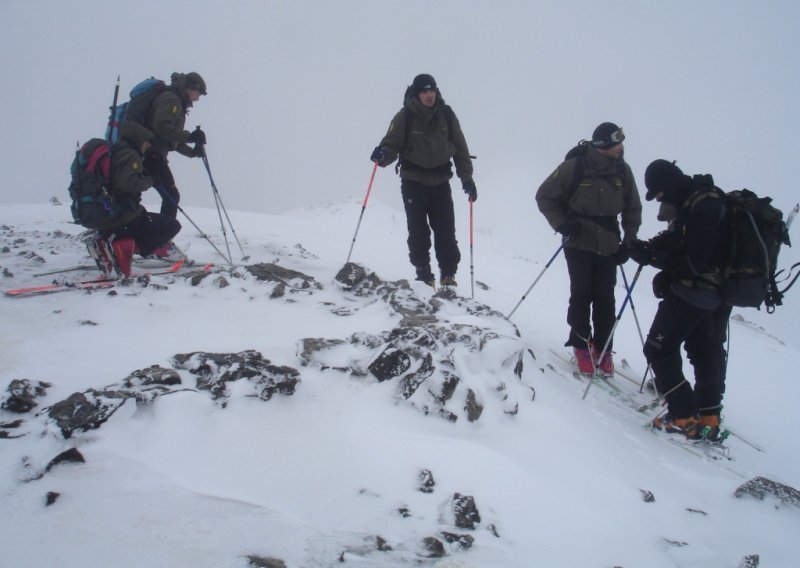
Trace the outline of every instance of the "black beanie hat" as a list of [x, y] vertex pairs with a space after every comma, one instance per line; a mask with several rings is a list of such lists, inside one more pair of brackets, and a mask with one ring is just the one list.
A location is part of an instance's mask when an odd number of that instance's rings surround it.
[[423, 91], [428, 90], [433, 90], [437, 89], [437, 85], [435, 79], [429, 74], [418, 74], [414, 79], [411, 86], [412, 92], [416, 95]]
[[662, 200], [676, 206], [680, 206], [691, 191], [692, 185], [692, 179], [683, 173], [681, 169], [673, 162], [662, 159], [658, 159], [649, 164], [645, 172], [645, 183], [647, 190], [645, 197], [648, 201], [652, 201], [659, 192], [663, 194]]
[[603, 122], [594, 131], [592, 137], [592, 146], [603, 149], [609, 148], [622, 142], [625, 138], [622, 129], [615, 124], [610, 122]]
[[206, 84], [202, 77], [198, 73], [194, 72], [188, 72], [185, 77], [185, 87], [188, 89], [196, 90], [202, 95], [207, 95]]

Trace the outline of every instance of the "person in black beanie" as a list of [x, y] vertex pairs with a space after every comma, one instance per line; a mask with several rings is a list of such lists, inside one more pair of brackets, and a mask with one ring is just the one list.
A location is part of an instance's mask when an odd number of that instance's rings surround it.
[[[640, 264], [651, 265], [662, 270], [654, 279], [654, 292], [661, 300], [645, 344], [644, 353], [653, 371], [657, 389], [665, 396], [668, 406], [667, 413], [654, 419], [652, 423], [654, 428], [684, 435], [691, 439], [705, 438], [717, 440], [720, 430], [720, 410], [725, 387], [727, 356], [724, 348], [731, 308], [722, 301], [721, 293], [723, 252], [727, 248], [726, 235], [721, 229], [726, 210], [710, 174], [686, 176], [675, 163], [660, 159], [652, 162], [645, 171], [646, 199], [668, 204], [676, 213], [669, 229], [646, 242], [634, 240], [630, 247], [631, 258]], [[694, 370], [694, 388], [685, 378], [682, 371], [681, 344], [685, 349]]]
[[[641, 202], [633, 174], [624, 159], [623, 130], [613, 122], [603, 122], [594, 130], [591, 142], [583, 142], [576, 147], [576, 155], [571, 151], [567, 158], [541, 185], [536, 194], [537, 206], [553, 229], [563, 235], [564, 251], [570, 278], [570, 295], [567, 319], [570, 331], [566, 346], [572, 347], [580, 370], [585, 375], [594, 375], [596, 370], [607, 377], [614, 374], [611, 334], [615, 318], [615, 289], [617, 266], [628, 260], [627, 243], [636, 238], [641, 221]], [[608, 344], [604, 354], [599, 352]]]
[[452, 162], [469, 201], [477, 201], [477, 191], [473, 176], [472, 158], [459, 122], [451, 107], [446, 104], [434, 78], [428, 74], [419, 74], [406, 90], [403, 108], [392, 119], [387, 133], [371, 154], [370, 160], [383, 167], [392, 163], [399, 157], [399, 173], [401, 180], [401, 190], [407, 219], [409, 258], [416, 271], [416, 279], [434, 287], [435, 279], [431, 269], [430, 251], [432, 229], [434, 240], [434, 249], [440, 272], [440, 286], [456, 286], [455, 274], [461, 258], [455, 234], [455, 217], [449, 180], [453, 177]]

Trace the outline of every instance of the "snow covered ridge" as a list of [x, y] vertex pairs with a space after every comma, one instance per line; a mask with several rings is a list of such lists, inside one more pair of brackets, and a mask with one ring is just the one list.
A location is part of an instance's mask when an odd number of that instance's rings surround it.
[[[615, 378], [617, 390], [597, 385], [582, 402], [585, 384], [555, 352], [563, 352], [563, 303], [552, 298], [567, 288], [565, 268], [556, 264], [511, 322], [497, 310], [510, 308], [553, 250], [529, 250], [524, 258], [482, 233], [493, 254], [478, 249], [480, 288], [475, 301], [463, 297], [470, 285], [463, 274], [458, 289], [437, 292], [406, 280], [404, 216], [375, 204], [365, 225], [355, 264], [341, 266], [360, 201], [349, 207], [325, 207], [296, 215], [235, 217], [252, 264], [209, 273], [157, 275], [106, 289], [0, 300], [0, 522], [4, 563], [15, 566], [167, 566], [238, 567], [427, 566], [436, 568], [550, 566], [757, 566], [793, 566], [797, 551], [796, 464], [792, 431], [775, 437], [758, 428], [765, 415], [790, 416], [795, 382], [786, 369], [795, 349], [748, 322], [751, 312], [733, 324], [735, 366], [730, 373], [730, 426], [764, 450], [730, 437], [730, 459], [690, 452], [643, 427], [652, 415], [631, 407], [649, 401], [637, 388], [643, 369], [636, 330], [619, 336], [619, 362], [638, 383]], [[33, 274], [88, 263], [88, 256], [63, 207], [5, 207], [0, 230], [0, 285], [5, 289], [50, 280]], [[187, 228], [177, 243], [198, 261], [214, 261], [214, 250]], [[645, 292], [635, 297], [644, 324], [651, 300]], [[191, 212], [201, 225], [212, 227], [217, 212]], [[760, 358], [775, 370], [756, 380], [753, 369]], [[765, 400], [769, 413], [736, 402], [743, 398]]]

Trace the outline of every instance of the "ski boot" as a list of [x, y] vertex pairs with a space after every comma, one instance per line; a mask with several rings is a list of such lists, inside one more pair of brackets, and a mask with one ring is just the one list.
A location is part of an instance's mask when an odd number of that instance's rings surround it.
[[587, 349], [574, 347], [574, 356], [580, 373], [586, 376], [591, 377], [595, 374], [595, 367], [591, 352]]
[[98, 268], [104, 276], [111, 277], [117, 273], [115, 265], [113, 252], [108, 240], [103, 238], [96, 232], [91, 235], [87, 236], [84, 241], [90, 256], [95, 262]]

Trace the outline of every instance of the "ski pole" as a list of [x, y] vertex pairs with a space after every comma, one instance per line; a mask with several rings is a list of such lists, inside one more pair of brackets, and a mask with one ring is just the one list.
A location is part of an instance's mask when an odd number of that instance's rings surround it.
[[[209, 161], [204, 147], [202, 159], [209, 178], [218, 212], [223, 233], [228, 251], [229, 258], [233, 259], [228, 244], [227, 236], [220, 212], [224, 213], [225, 217], [242, 255], [242, 261], [247, 261], [251, 256], [246, 255], [233, 225], [219, 193], [211, 173]], [[200, 129], [199, 125], [196, 129]]]
[[[605, 354], [608, 349], [618, 324], [628, 303], [630, 300], [632, 292], [636, 284], [644, 266], [640, 264], [635, 274], [630, 286], [627, 290], [626, 296], [616, 318], [615, 322], [607, 339], [603, 349], [599, 356], [598, 360], [602, 360]], [[584, 392], [582, 399], [585, 399], [593, 382], [593, 376], [589, 381], [589, 382]]]
[[234, 266], [232, 260], [224, 255], [220, 250], [211, 240], [208, 236], [192, 219], [171, 195], [166, 191], [156, 186], [155, 188], [162, 197], [170, 201], [186, 218], [195, 228], [200, 233], [203, 238], [205, 238], [214, 249], [230, 266]]
[[564, 239], [559, 247], [547, 263], [531, 285], [523, 295], [519, 301], [516, 305], [506, 317], [510, 319], [511, 317], [526, 298], [527, 296], [538, 282], [545, 272], [550, 266], [557, 256], [562, 250], [564, 246], [566, 239]]
[[[645, 341], [632, 297], [631, 296], [630, 303], [632, 312], [643, 349], [645, 346]], [[649, 362], [648, 363], [642, 379], [639, 392], [642, 393], [646, 380], [647, 375], [651, 372], [652, 368]], [[629, 288], [626, 274], [622, 265], [620, 265], [620, 269], [626, 291]], [[655, 395], [658, 395], [657, 390]]]
[[469, 210], [470, 232], [470, 265], [471, 287], [471, 298], [474, 299], [474, 269], [473, 248], [474, 236], [473, 227], [473, 200], [470, 196], [469, 203]]
[[364, 214], [378, 166], [377, 160], [374, 165], [368, 186], [365, 198], [363, 202], [360, 214], [350, 248], [347, 258], [346, 264], [349, 263], [356, 240], [357, 236]]

